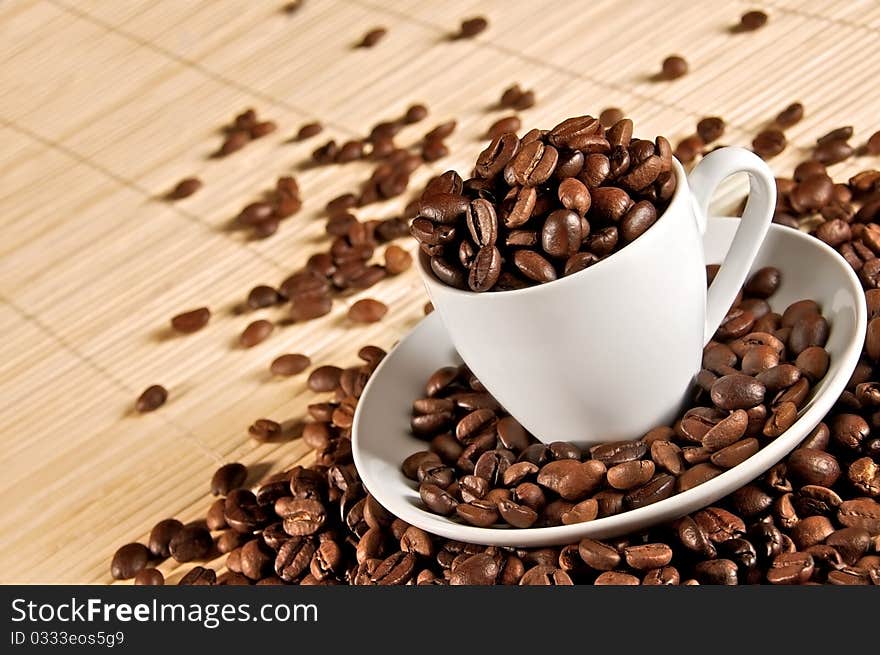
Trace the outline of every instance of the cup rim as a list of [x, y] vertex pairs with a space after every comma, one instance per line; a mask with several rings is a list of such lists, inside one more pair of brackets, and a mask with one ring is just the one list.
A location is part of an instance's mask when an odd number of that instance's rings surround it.
[[[430, 266], [430, 257], [419, 247], [417, 259], [419, 270], [426, 285], [435, 288], [441, 288], [445, 293], [467, 297], [489, 297], [496, 296], [508, 298], [514, 295], [522, 295], [540, 292], [548, 287], [558, 288], [562, 284], [570, 284], [604, 264], [603, 271], [620, 251], [616, 252], [591, 266], [575, 273], [557, 279], [550, 282], [538, 284], [520, 289], [498, 291], [476, 292], [469, 289], [460, 289], [445, 284], [436, 277]], [[658, 230], [653, 229], [669, 213], [673, 206], [681, 203], [687, 187], [687, 176], [682, 165], [678, 159], [672, 156], [672, 166], [676, 176], [676, 189], [668, 205], [664, 211], [644, 234], [624, 247], [628, 250], [639, 244], [641, 248], [647, 248], [652, 240], [651, 233], [659, 234]]]

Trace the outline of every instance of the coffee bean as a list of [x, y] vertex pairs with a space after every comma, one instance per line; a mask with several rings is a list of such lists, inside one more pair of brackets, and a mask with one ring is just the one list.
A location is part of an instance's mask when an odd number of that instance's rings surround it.
[[517, 184], [524, 186], [537, 186], [547, 181], [554, 172], [558, 159], [558, 151], [552, 145], [545, 146], [541, 141], [535, 141], [522, 146], [509, 165], [513, 178]]
[[621, 222], [620, 233], [625, 242], [631, 242], [643, 234], [657, 219], [657, 214], [654, 205], [647, 201], [640, 201], [632, 206], [623, 217]]
[[198, 524], [187, 524], [179, 529], [169, 543], [169, 553], [178, 562], [186, 562], [206, 558], [213, 546], [213, 540], [208, 529]]
[[837, 520], [843, 525], [847, 527], [852, 527], [861, 528], [867, 531], [872, 537], [880, 534], [880, 503], [868, 498], [856, 498], [858, 499], [849, 500], [842, 502], [837, 513]]
[[323, 129], [322, 125], [318, 122], [311, 122], [302, 125], [299, 129], [296, 136], [296, 141], [303, 141], [319, 134]]
[[647, 451], [647, 445], [642, 441], [620, 441], [594, 446], [590, 448], [590, 454], [592, 458], [601, 462], [607, 466], [611, 466], [625, 462], [637, 460], [643, 457]]
[[673, 556], [673, 551], [667, 544], [659, 543], [650, 543], [642, 545], [630, 546], [624, 549], [624, 553], [627, 564], [634, 569], [639, 570], [655, 569], [664, 567], [670, 563]]
[[144, 413], [153, 411], [159, 408], [166, 402], [168, 393], [166, 389], [160, 385], [152, 385], [144, 390], [135, 403], [135, 410], [140, 413]]
[[805, 484], [821, 485], [830, 487], [836, 482], [841, 472], [838, 461], [833, 455], [819, 450], [801, 448], [792, 452], [787, 461], [789, 473]]
[[621, 490], [627, 490], [644, 485], [652, 478], [655, 468], [653, 461], [649, 460], [636, 460], [615, 465], [608, 469], [607, 474], [607, 481], [613, 488]]
[[556, 210], [547, 217], [541, 232], [541, 243], [543, 251], [553, 257], [567, 258], [574, 254], [580, 246], [583, 236], [581, 228], [581, 220], [575, 212], [568, 210]]
[[472, 18], [463, 20], [461, 23], [458, 38], [471, 38], [483, 32], [488, 26], [488, 21], [485, 17], [479, 16]]
[[203, 182], [198, 177], [189, 177], [181, 180], [166, 196], [168, 200], [180, 200], [191, 196], [199, 190], [203, 186]]
[[316, 551], [316, 547], [311, 539], [307, 537], [292, 537], [279, 548], [274, 564], [274, 570], [279, 577], [286, 582], [292, 582], [299, 578], [308, 568], [311, 560]]
[[361, 48], [371, 48], [381, 41], [387, 33], [387, 30], [383, 27], [378, 27], [370, 30], [366, 33], [356, 47]]
[[676, 55], [672, 55], [663, 60], [662, 65], [662, 76], [666, 79], [670, 80], [679, 78], [685, 75], [688, 71], [688, 65], [686, 61], [683, 57]]
[[298, 354], [285, 354], [280, 356], [273, 360], [270, 366], [270, 372], [275, 375], [284, 376], [291, 376], [296, 375], [304, 371], [311, 365], [311, 361], [309, 357], [305, 355], [296, 353]]
[[775, 120], [776, 123], [779, 127], [784, 128], [790, 127], [797, 123], [802, 119], [804, 111], [802, 103], [796, 102], [787, 107], [778, 114]]
[[765, 387], [756, 379], [750, 376], [736, 373], [721, 377], [713, 384], [711, 392], [712, 401], [719, 407], [727, 410], [748, 409], [764, 401]]
[[211, 480], [210, 487], [211, 493], [216, 496], [225, 496], [232, 490], [242, 486], [247, 477], [247, 466], [237, 462], [223, 465], [216, 470]]
[[148, 541], [148, 547], [152, 556], [160, 558], [166, 558], [170, 556], [169, 544], [178, 531], [183, 527], [182, 523], [175, 519], [166, 519], [157, 523], [151, 530]]
[[599, 115], [599, 121], [604, 128], [609, 128], [624, 118], [624, 112], [620, 109], [616, 107], [610, 107], [603, 110]]
[[705, 143], [710, 143], [718, 139], [723, 136], [726, 125], [723, 119], [719, 117], [708, 117], [700, 120], [697, 125], [697, 133]]
[[694, 568], [694, 573], [696, 577], [702, 584], [721, 585], [735, 585], [739, 583], [737, 568], [736, 563], [728, 559], [716, 559], [697, 563]]
[[539, 565], [525, 572], [519, 582], [520, 585], [530, 586], [534, 585], [547, 586], [568, 586], [573, 585], [571, 578], [566, 572], [553, 566], [543, 565]]
[[790, 553], [781, 553], [774, 558], [766, 577], [767, 581], [772, 584], [802, 584], [811, 578], [814, 570], [814, 560], [808, 553], [792, 552]]
[[270, 419], [258, 419], [249, 427], [248, 431], [250, 435], [259, 441], [270, 441], [281, 435], [282, 429], [279, 423]]
[[134, 577], [134, 585], [157, 586], [164, 585], [164, 576], [157, 568], [143, 568]]
[[513, 256], [513, 262], [519, 271], [528, 278], [540, 282], [547, 282], [555, 280], [557, 276], [555, 270], [550, 262], [536, 252], [527, 250], [517, 250]]
[[460, 503], [455, 508], [457, 515], [467, 523], [479, 527], [489, 527], [498, 522], [499, 517], [498, 508], [494, 503], [481, 500], [476, 500], [469, 503]]
[[365, 298], [355, 302], [349, 309], [348, 314], [348, 318], [355, 323], [374, 323], [379, 321], [387, 314], [388, 308], [385, 304], [377, 300], [369, 298]]
[[779, 154], [785, 149], [787, 142], [785, 135], [780, 130], [774, 129], [769, 129], [761, 132], [754, 138], [752, 145], [754, 152], [764, 159], [769, 159]]
[[754, 31], [764, 26], [768, 20], [767, 14], [759, 10], [750, 10], [741, 16], [739, 25], [737, 27], [737, 31]]
[[111, 564], [111, 574], [114, 579], [129, 579], [134, 577], [146, 566], [150, 556], [150, 552], [144, 544], [136, 543], [129, 543], [119, 548], [114, 555]]
[[702, 462], [695, 465], [683, 473], [677, 480], [677, 489], [679, 493], [686, 491], [702, 484], [721, 474], [723, 470], [707, 462]]
[[210, 586], [216, 584], [216, 572], [212, 569], [196, 566], [180, 579], [178, 586]]
[[490, 126], [487, 131], [487, 138], [491, 139], [495, 139], [507, 133], [515, 133], [521, 128], [521, 120], [516, 116], [508, 116], [499, 119]]
[[599, 586], [636, 586], [640, 584], [640, 580], [636, 576], [626, 573], [615, 571], [606, 571], [597, 576], [593, 584]]
[[249, 324], [241, 334], [239, 338], [240, 345], [245, 348], [250, 348], [257, 345], [266, 339], [271, 334], [274, 329], [274, 324], [269, 321], [264, 319], [260, 319]]
[[498, 564], [492, 556], [486, 553], [477, 553], [466, 558], [458, 564], [452, 572], [449, 581], [449, 585], [489, 585], [494, 584], [500, 572]]

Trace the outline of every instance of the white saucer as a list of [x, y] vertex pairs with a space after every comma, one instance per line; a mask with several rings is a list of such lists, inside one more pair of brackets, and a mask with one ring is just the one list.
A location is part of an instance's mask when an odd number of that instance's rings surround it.
[[[865, 336], [866, 312], [863, 291], [853, 270], [833, 249], [814, 238], [790, 228], [772, 224], [753, 270], [772, 264], [782, 271], [782, 285], [769, 301], [776, 312], [798, 299], [816, 299], [832, 326], [826, 347], [831, 357], [830, 369], [790, 429], [738, 466], [697, 487], [648, 506], [588, 522], [545, 528], [482, 528], [465, 525], [422, 509], [417, 486], [400, 472], [401, 461], [414, 452], [427, 449], [428, 443], [411, 436], [409, 429], [412, 404], [432, 372], [441, 367], [461, 362], [436, 312], [428, 316], [390, 352], [372, 376], [359, 401], [353, 427], [354, 462], [367, 489], [388, 510], [410, 524], [446, 538], [487, 545], [530, 547], [570, 543], [585, 537], [604, 538], [640, 530], [652, 525], [674, 519], [713, 503], [762, 474], [796, 447], [829, 411], [844, 388], [859, 357]], [[708, 263], [722, 260], [738, 224], [738, 219], [711, 217], [704, 241]]]

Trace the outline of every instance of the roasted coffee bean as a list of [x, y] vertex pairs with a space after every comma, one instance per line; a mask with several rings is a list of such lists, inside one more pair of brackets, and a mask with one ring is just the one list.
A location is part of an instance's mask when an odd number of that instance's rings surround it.
[[250, 348], [257, 345], [266, 339], [274, 331], [274, 324], [268, 320], [260, 319], [249, 324], [241, 334], [239, 338], [240, 345], [245, 348]]
[[697, 133], [702, 138], [705, 143], [710, 143], [720, 138], [723, 134], [726, 126], [724, 120], [719, 117], [707, 117], [700, 120], [697, 125]]
[[624, 549], [624, 555], [627, 564], [634, 569], [639, 570], [655, 569], [665, 567], [671, 562], [673, 555], [673, 551], [667, 544], [659, 543], [650, 543], [642, 545], [630, 546]]
[[461, 22], [458, 38], [471, 38], [483, 32], [489, 25], [488, 21], [485, 17], [479, 16], [472, 18], [466, 19]]
[[539, 282], [549, 282], [555, 280], [557, 276], [555, 270], [549, 261], [534, 251], [526, 250], [519, 250], [513, 253], [513, 263], [524, 276], [532, 280]]
[[213, 546], [213, 540], [209, 531], [202, 525], [197, 523], [185, 525], [179, 529], [169, 543], [169, 553], [178, 562], [186, 562], [206, 558]]
[[490, 585], [495, 584], [500, 572], [497, 560], [487, 553], [478, 553], [466, 557], [455, 566], [451, 573], [449, 580], [449, 585]]
[[668, 80], [676, 79], [685, 75], [688, 71], [688, 65], [686, 61], [683, 57], [676, 55], [672, 55], [663, 60], [662, 65], [662, 77]]
[[217, 469], [211, 480], [210, 487], [211, 493], [216, 496], [226, 496], [232, 490], [242, 486], [247, 477], [247, 466], [237, 462], [226, 464]]
[[723, 470], [707, 462], [703, 462], [696, 464], [682, 474], [677, 481], [677, 489], [679, 493], [689, 490], [721, 474]]
[[787, 107], [778, 114], [775, 120], [776, 123], [779, 127], [784, 128], [790, 127], [797, 123], [802, 119], [804, 111], [803, 105], [799, 102], [795, 102]]
[[839, 477], [841, 472], [840, 466], [836, 458], [832, 455], [823, 451], [804, 448], [799, 448], [790, 454], [786, 463], [790, 474], [805, 484], [812, 485], [818, 485], [832, 487]]
[[566, 572], [553, 566], [543, 565], [539, 565], [525, 572], [519, 582], [520, 585], [563, 586], [568, 586], [573, 585], [571, 578]]
[[814, 570], [814, 560], [808, 553], [796, 552], [782, 553], [774, 557], [766, 577], [767, 581], [772, 584], [802, 584], [809, 580]]
[[752, 145], [754, 152], [764, 159], [769, 159], [779, 154], [785, 149], [787, 142], [784, 133], [776, 129], [769, 129], [761, 132], [753, 140]]
[[286, 354], [280, 356], [273, 360], [270, 366], [270, 372], [275, 375], [284, 376], [289, 376], [296, 375], [304, 371], [311, 365], [311, 361], [308, 356], [301, 354]]
[[209, 322], [210, 316], [210, 310], [206, 307], [202, 307], [197, 309], [191, 310], [175, 316], [171, 319], [171, 328], [180, 333], [187, 334], [195, 332], [203, 328]]
[[388, 311], [388, 307], [380, 301], [370, 298], [366, 298], [357, 301], [349, 308], [348, 315], [349, 320], [358, 323], [374, 323], [380, 321]]
[[871, 498], [858, 498], [842, 502], [837, 513], [837, 519], [839, 523], [847, 527], [855, 527], [864, 529], [873, 537], [880, 535], [880, 504]]
[[757, 439], [753, 438], [746, 438], [735, 442], [713, 453], [710, 457], [711, 463], [721, 468], [733, 468], [755, 454], [759, 449], [760, 445]]
[[175, 519], [166, 519], [157, 523], [151, 530], [148, 540], [148, 548], [152, 557], [162, 558], [166, 558], [170, 556], [170, 543], [176, 534], [183, 526], [181, 522]]
[[636, 586], [640, 584], [640, 580], [636, 576], [626, 573], [615, 571], [606, 571], [597, 576], [593, 584], [599, 586]]
[[277, 575], [286, 582], [293, 582], [308, 570], [310, 562], [316, 551], [314, 543], [310, 538], [296, 537], [291, 537], [279, 548], [274, 564], [274, 568]]
[[166, 402], [168, 394], [166, 389], [160, 385], [152, 385], [146, 389], [138, 398], [135, 404], [136, 411], [140, 413], [144, 413], [153, 411], [159, 408]]
[[649, 460], [636, 460], [615, 465], [608, 469], [607, 474], [607, 481], [610, 486], [616, 489], [623, 490], [627, 490], [644, 485], [651, 479], [654, 474], [655, 466], [653, 461]]
[[711, 392], [712, 401], [719, 407], [727, 410], [748, 409], [763, 402], [766, 388], [756, 379], [750, 376], [736, 373], [730, 375], [726, 375], [718, 379], [713, 386]]
[[145, 568], [150, 557], [150, 550], [142, 544], [138, 543], [129, 543], [119, 548], [114, 555], [111, 564], [111, 574], [114, 579], [129, 579], [135, 577], [141, 570]]
[[552, 145], [545, 146], [541, 141], [535, 141], [522, 146], [509, 165], [513, 178], [517, 184], [524, 186], [537, 186], [547, 181], [554, 172], [558, 159], [558, 151]]
[[627, 493], [623, 498], [623, 502], [629, 509], [635, 509], [655, 503], [670, 497], [675, 493], [676, 487], [676, 477], [666, 474], [659, 474], [644, 485]]
[[419, 493], [423, 502], [433, 512], [447, 516], [451, 514], [455, 511], [458, 504], [454, 497], [438, 486], [431, 484], [422, 484], [419, 489]]
[[583, 236], [581, 225], [581, 220], [575, 212], [568, 210], [556, 210], [547, 217], [541, 233], [541, 243], [543, 251], [552, 257], [567, 258], [573, 255], [579, 249]]
[[499, 514], [497, 506], [491, 502], [480, 500], [475, 500], [468, 503], [460, 503], [455, 508], [457, 515], [467, 523], [479, 527], [489, 527], [498, 522]]
[[697, 563], [694, 568], [694, 573], [696, 577], [702, 584], [719, 585], [736, 585], [739, 583], [738, 572], [736, 563], [729, 559], [717, 559]]

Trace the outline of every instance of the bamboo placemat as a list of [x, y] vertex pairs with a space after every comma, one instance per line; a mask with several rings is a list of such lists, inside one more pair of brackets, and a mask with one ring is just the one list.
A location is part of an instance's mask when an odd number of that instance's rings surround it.
[[[503, 114], [487, 109], [513, 81], [536, 90], [539, 104], [521, 113], [525, 125], [550, 127], [561, 118], [619, 105], [638, 122], [639, 132], [683, 138], [704, 115], [722, 115], [728, 123], [724, 143], [746, 145], [762, 126], [791, 101], [803, 101], [807, 117], [787, 134], [794, 143], [772, 166], [787, 173], [816, 136], [842, 124], [855, 125], [855, 144], [879, 127], [874, 79], [880, 66], [880, 4], [866, 0], [761, 2], [771, 21], [756, 33], [732, 35], [728, 30], [753, 3], [670, 0], [564, 2], [309, 0], [292, 16], [279, 11], [285, 2], [234, 0], [200, 3], [177, 0], [8, 0], [0, 5], [0, 163], [0, 440], [0, 491], [4, 512], [0, 549], [0, 582], [108, 582], [110, 556], [121, 543], [144, 538], [153, 522], [172, 515], [187, 521], [202, 516], [209, 504], [208, 481], [217, 464], [237, 460], [250, 465], [253, 479], [295, 463], [308, 452], [299, 441], [258, 445], [247, 437], [247, 426], [259, 417], [300, 418], [313, 397], [305, 388], [305, 375], [280, 381], [269, 378], [267, 364], [282, 352], [305, 352], [317, 363], [352, 363], [359, 346], [370, 342], [388, 348], [421, 317], [425, 295], [413, 271], [335, 304], [331, 316], [278, 330], [266, 342], [246, 352], [232, 345], [253, 314], [236, 316], [233, 308], [256, 282], [277, 283], [325, 243], [319, 212], [328, 199], [353, 188], [370, 170], [366, 164], [298, 169], [322, 138], [362, 135], [377, 121], [396, 117], [413, 101], [429, 104], [430, 119], [400, 134], [406, 144], [443, 119], [458, 119], [450, 156], [418, 172], [412, 191], [433, 172], [472, 164], [487, 126]], [[299, 177], [305, 208], [268, 240], [253, 242], [224, 230], [231, 217], [285, 172]], [[218, 128], [249, 105], [280, 125], [280, 131], [223, 160], [207, 158], [219, 143]], [[170, 315], [205, 304], [215, 312], [209, 328], [187, 338], [169, 338], [166, 326]], [[365, 294], [390, 304], [390, 314], [376, 326], [351, 328], [344, 318], [348, 305]], [[130, 409], [140, 390], [157, 382], [171, 391], [168, 404], [150, 415], [134, 416]], [[200, 175], [206, 186], [192, 198], [171, 205], [156, 199], [183, 176]], [[687, 57], [691, 74], [672, 83], [651, 82], [663, 58], [675, 52]], [[462, 18], [487, 15], [491, 27], [474, 40], [449, 41]], [[301, 124], [317, 117], [326, 125], [325, 135], [301, 144], [285, 143]], [[351, 49], [367, 29], [386, 26], [388, 37], [371, 50]], [[368, 207], [360, 217], [389, 217], [400, 211], [403, 199]], [[838, 166], [841, 176], [867, 165], [864, 159]], [[173, 583], [180, 575], [168, 561], [161, 568]]]

